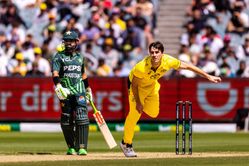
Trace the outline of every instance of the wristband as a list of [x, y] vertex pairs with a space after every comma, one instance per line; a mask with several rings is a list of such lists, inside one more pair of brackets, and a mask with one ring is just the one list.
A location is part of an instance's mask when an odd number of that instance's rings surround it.
[[60, 78], [58, 76], [54, 76], [56, 77], [53, 77], [53, 81], [56, 86], [59, 82], [60, 84]]
[[89, 86], [88, 78], [84, 79], [83, 81], [85, 88], [88, 88]]

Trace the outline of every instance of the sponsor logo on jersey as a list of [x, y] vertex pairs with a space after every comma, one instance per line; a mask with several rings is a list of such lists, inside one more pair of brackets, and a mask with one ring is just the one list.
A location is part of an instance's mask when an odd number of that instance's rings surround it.
[[84, 96], [80, 96], [79, 99], [79, 101], [85, 101], [85, 97]]
[[164, 73], [168, 70], [164, 69], [163, 69], [159, 72], [162, 73]]
[[158, 73], [156, 73], [152, 75], [151, 74], [150, 79], [159, 79], [160, 74]]
[[80, 74], [74, 73], [64, 73], [64, 77], [75, 78], [80, 78], [82, 76]]
[[68, 66], [64, 66], [63, 70], [64, 68], [64, 71], [75, 71], [73, 70], [81, 71], [81, 66], [74, 65], [70, 65]]

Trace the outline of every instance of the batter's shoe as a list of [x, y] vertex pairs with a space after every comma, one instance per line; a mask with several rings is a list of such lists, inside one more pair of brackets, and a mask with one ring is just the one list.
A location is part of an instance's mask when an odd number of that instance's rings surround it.
[[120, 145], [120, 147], [126, 157], [137, 157], [136, 153], [135, 152], [132, 147], [132, 144], [126, 144], [121, 142]]
[[70, 148], [68, 149], [66, 154], [69, 155], [76, 155], [77, 154], [75, 149], [74, 148]]
[[84, 149], [79, 149], [78, 154], [79, 155], [87, 155], [87, 151]]

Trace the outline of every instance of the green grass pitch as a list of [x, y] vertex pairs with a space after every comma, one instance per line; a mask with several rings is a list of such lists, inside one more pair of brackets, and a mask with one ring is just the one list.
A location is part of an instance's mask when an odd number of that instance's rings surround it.
[[[175, 166], [185, 165], [198, 166], [202, 165], [206, 166], [208, 165], [212, 166], [217, 165], [221, 166], [240, 165], [249, 165], [249, 155], [245, 156], [235, 156], [233, 157], [219, 156], [218, 153], [244, 153], [249, 154], [249, 133], [193, 133], [193, 155], [196, 153], [210, 153], [217, 154], [217, 157], [182, 157], [181, 155], [169, 158], [143, 159], [128, 159], [126, 158], [115, 160], [115, 156], [112, 161], [103, 159], [99, 160], [79, 160], [75, 161], [71, 160], [61, 161], [47, 161], [25, 162], [0, 162], [0, 166], [29, 166], [33, 165], [46, 166], [54, 166], [85, 165], [117, 165], [121, 166], [130, 165], [138, 166], [151, 165], [166, 165]], [[41, 159], [44, 154], [48, 155], [53, 154], [63, 155], [66, 151], [66, 145], [62, 133], [40, 133], [4, 132], [0, 132], [0, 156], [6, 156], [10, 155], [14, 156], [23, 155], [41, 155]], [[175, 151], [175, 134], [172, 132], [136, 132], [133, 144], [137, 154], [145, 152], [168, 152], [174, 155]], [[119, 147], [114, 148], [113, 150], [109, 150], [100, 132], [90, 132], [89, 137], [88, 153], [106, 153], [113, 152], [114, 154], [120, 153]], [[122, 132], [112, 132], [118, 144], [122, 138]], [[83, 158], [88, 156], [82, 156]]]

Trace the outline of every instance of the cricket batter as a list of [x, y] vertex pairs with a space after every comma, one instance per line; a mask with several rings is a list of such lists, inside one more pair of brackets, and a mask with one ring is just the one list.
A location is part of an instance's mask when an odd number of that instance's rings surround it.
[[149, 53], [150, 55], [146, 57], [141, 61], [134, 66], [129, 75], [128, 86], [129, 84], [129, 100], [130, 110], [126, 118], [124, 126], [124, 134], [122, 142], [120, 144], [121, 149], [126, 157], [135, 157], [137, 156], [132, 147], [132, 142], [134, 134], [134, 129], [143, 112], [153, 118], [157, 117], [159, 113], [159, 93], [160, 85], [157, 80], [164, 75], [168, 70], [172, 69], [178, 70], [183, 69], [190, 70], [196, 73], [212, 82], [217, 83], [221, 81], [220, 77], [213, 76], [206, 73], [197, 67], [187, 63], [181, 61], [167, 54], [163, 54], [164, 50], [164, 47], [162, 43], [157, 41], [150, 44], [149, 47]]
[[88, 82], [87, 76], [85, 72], [84, 59], [82, 55], [76, 51], [78, 46], [79, 39], [78, 38], [78, 33], [74, 31], [67, 31], [63, 36], [63, 48], [53, 57], [52, 62], [52, 69], [53, 81], [55, 85], [55, 91], [60, 101], [61, 106], [62, 110], [61, 115], [61, 126], [67, 146], [68, 146], [67, 155], [72, 155], [76, 154], [81, 155], [87, 155], [87, 149], [89, 126], [89, 122], [87, 108], [86, 97], [86, 93], [89, 97], [89, 100], [92, 100], [92, 94], [91, 89]]

